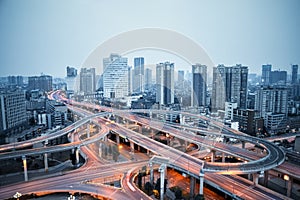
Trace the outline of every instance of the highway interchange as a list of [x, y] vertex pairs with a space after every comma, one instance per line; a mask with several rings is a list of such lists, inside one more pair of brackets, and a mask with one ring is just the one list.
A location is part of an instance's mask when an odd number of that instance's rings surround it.
[[[137, 115], [135, 113], [140, 113], [151, 112], [149, 110], [113, 110], [109, 108], [98, 107], [96, 109], [106, 111], [94, 114], [87, 110], [95, 107], [95, 105], [86, 103], [72, 102], [72, 105], [68, 107], [74, 112], [81, 115], [82, 119], [67, 127], [50, 135], [40, 137], [27, 141], [4, 145], [0, 146], [0, 160], [18, 157], [55, 152], [77, 148], [86, 159], [86, 163], [81, 168], [50, 178], [33, 181], [24, 182], [6, 186], [0, 188], [0, 195], [1, 199], [10, 198], [17, 191], [23, 194], [37, 193], [68, 192], [83, 192], [101, 196], [113, 199], [145, 199], [150, 198], [138, 190], [132, 180], [133, 173], [127, 173], [149, 164], [149, 160], [136, 162], [117, 163], [109, 164], [101, 162], [94, 153], [90, 151], [87, 145], [96, 141], [102, 140], [112, 131], [117, 135], [124, 138], [156, 155], [168, 158], [168, 167], [176, 169], [189, 175], [198, 178], [201, 169], [205, 174], [205, 182], [239, 199], [288, 199], [285, 197], [246, 180], [242, 180], [234, 174], [251, 174], [272, 169], [281, 165], [285, 159], [283, 151], [272, 143], [261, 139], [250, 137], [244, 134], [237, 132], [225, 127], [221, 124], [205, 117], [188, 113], [178, 113], [170, 111], [151, 110], [152, 114], [179, 114], [205, 121], [212, 127], [222, 130], [221, 132], [203, 131], [201, 136], [192, 133], [193, 126], [188, 132], [186, 128], [179, 128], [165, 122], [164, 123], [148, 118]], [[150, 127], [156, 131], [163, 132], [177, 138], [211, 149], [211, 150], [242, 158], [246, 162], [238, 163], [206, 162], [176, 149], [156, 141], [142, 134], [127, 128], [123, 123], [105, 123], [103, 116], [112, 115], [112, 114], [126, 121], [126, 123], [134, 123], [144, 127]], [[259, 155], [242, 148], [208, 139], [212, 135], [239, 139], [239, 140], [259, 146], [266, 152], [262, 155]], [[123, 189], [116, 188], [104, 185], [98, 185], [86, 184], [84, 180], [91, 180], [96, 177], [104, 177], [113, 174], [120, 174]], [[51, 146], [47, 146], [37, 149], [27, 149], [17, 150], [25, 147], [29, 147], [35, 144], [61, 136], [69, 133], [72, 139], [70, 143], [61, 145]], [[77, 129], [87, 123], [97, 123], [101, 127], [99, 133], [85, 139], [81, 140], [75, 134]], [[59, 98], [65, 101], [58, 93], [52, 93], [52, 97]], [[234, 186], [235, 191], [231, 190]], [[8, 151], [13, 149], [17, 151]]]

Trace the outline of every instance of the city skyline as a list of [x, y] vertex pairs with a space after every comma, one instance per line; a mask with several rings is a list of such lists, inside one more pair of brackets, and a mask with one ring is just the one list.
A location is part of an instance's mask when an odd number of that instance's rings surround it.
[[[222, 64], [227, 65], [242, 64], [248, 66], [251, 73], [259, 70], [261, 65], [270, 63], [277, 69], [286, 70], [291, 73], [290, 64], [299, 64], [299, 40], [297, 36], [300, 26], [297, 12], [300, 2], [296, 1], [279, 1], [247, 1], [242, 3], [237, 1], [230, 1], [220, 6], [220, 2], [189, 1], [188, 3], [179, 1], [175, 3], [165, 2], [146, 2], [143, 9], [134, 9], [139, 6], [137, 2], [126, 3], [122, 2], [65, 1], [61, 2], [55, 1], [29, 1], [25, 3], [13, 1], [2, 1], [0, 5], [0, 26], [2, 31], [1, 44], [1, 60], [2, 76], [18, 74], [23, 76], [36, 75], [41, 73], [50, 74], [57, 77], [65, 77], [65, 67], [69, 65], [77, 68], [90, 67], [94, 66], [82, 66], [83, 62], [93, 49], [113, 36], [131, 30], [148, 27], [164, 28], [178, 32], [190, 38], [203, 47], [211, 58], [215, 65]], [[148, 62], [155, 64], [165, 60], [175, 61], [172, 57], [161, 60], [148, 60]], [[164, 15], [166, 9], [178, 14], [177, 17]], [[110, 9], [105, 8], [113, 8], [119, 15], [109, 15]], [[156, 15], [151, 15], [155, 9]], [[132, 55], [137, 58], [142, 55]], [[133, 9], [136, 12], [127, 12]], [[200, 7], [202, 12], [197, 12]], [[114, 17], [107, 18], [107, 15]]]

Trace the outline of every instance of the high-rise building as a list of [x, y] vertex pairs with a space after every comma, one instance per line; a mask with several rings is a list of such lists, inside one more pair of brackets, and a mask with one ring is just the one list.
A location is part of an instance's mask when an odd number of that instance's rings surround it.
[[237, 64], [236, 66], [230, 67], [226, 67], [223, 65], [219, 65], [213, 69], [213, 80], [212, 99], [211, 104], [212, 102], [212, 111], [221, 110], [225, 110], [225, 102], [238, 103], [238, 108], [246, 109], [247, 105], [247, 95], [248, 73], [248, 67]]
[[81, 68], [80, 75], [80, 92], [83, 92], [85, 94], [91, 94], [95, 92], [96, 90], [96, 81], [95, 68]]
[[134, 58], [134, 68], [133, 85], [133, 91], [139, 93], [144, 91], [144, 58], [142, 57], [137, 57], [139, 58]]
[[[23, 91], [16, 91], [12, 92], [8, 91], [0, 91], [0, 133], [3, 132], [15, 129], [26, 126], [27, 122], [26, 108], [25, 101], [25, 95]], [[19, 129], [23, 131], [24, 128]]]
[[255, 106], [255, 110], [261, 111], [260, 112], [260, 117], [263, 117], [265, 126], [269, 132], [270, 133], [272, 134], [277, 132], [282, 131], [286, 128], [286, 118], [288, 111], [288, 92], [287, 88], [278, 86], [269, 86], [267, 87], [263, 86], [257, 90], [256, 95]]
[[285, 85], [287, 80], [287, 71], [286, 71], [274, 70], [276, 71], [271, 71], [270, 81], [272, 85]]
[[193, 82], [192, 87], [192, 92], [191, 105], [197, 107], [202, 106], [206, 106], [206, 101], [207, 83], [207, 66], [198, 64], [194, 64], [196, 65], [192, 65]]
[[66, 71], [67, 69], [67, 75], [65, 79], [67, 86], [67, 91], [72, 92], [70, 93], [78, 92], [79, 88], [79, 84], [77, 82], [77, 69], [76, 69], [72, 67], [67, 66]]
[[8, 79], [8, 85], [11, 86], [17, 86], [22, 87], [23, 85], [23, 77], [21, 76], [9, 76], [7, 77]]
[[120, 56], [121, 55], [115, 54], [111, 54], [110, 57], [106, 58], [103, 59], [103, 64], [104, 68], [103, 75], [103, 87], [104, 97], [109, 98], [121, 98], [128, 95], [128, 59]]
[[183, 81], [184, 83], [184, 71], [183, 70], [179, 70], [178, 73], [178, 82], [182, 83]]
[[128, 66], [128, 94], [132, 94], [133, 92], [133, 71], [131, 66]]
[[67, 77], [76, 77], [77, 75], [77, 69], [76, 69], [73, 67], [71, 67], [67, 66]]
[[256, 95], [255, 106], [255, 110], [259, 110], [261, 115], [261, 117], [265, 117], [265, 114], [269, 112], [274, 113], [279, 113], [286, 114], [287, 116], [288, 110], [288, 105], [287, 107], [288, 97], [288, 92], [287, 88], [278, 86], [269, 86], [267, 87], [261, 87], [257, 90]]
[[36, 89], [44, 91], [51, 91], [52, 89], [52, 76], [46, 75], [42, 75], [40, 76], [36, 76], [28, 77], [28, 90], [36, 90]]
[[298, 65], [292, 65], [292, 84], [296, 84], [298, 82], [297, 78], [298, 80]]
[[148, 68], [146, 68], [145, 73], [145, 89], [147, 90], [151, 87], [152, 83], [152, 70]]
[[164, 63], [160, 63], [156, 65], [156, 83], [157, 87], [156, 100], [158, 102], [165, 105], [174, 103], [174, 63], [166, 62]]
[[271, 76], [272, 65], [270, 64], [265, 64], [267, 65], [262, 65], [262, 74], [261, 81], [262, 85], [269, 85], [271, 82], [270, 78]]

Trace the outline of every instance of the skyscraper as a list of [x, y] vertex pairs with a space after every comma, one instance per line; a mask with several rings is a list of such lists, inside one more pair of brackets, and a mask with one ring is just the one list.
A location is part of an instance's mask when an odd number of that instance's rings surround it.
[[[27, 122], [26, 108], [25, 103], [25, 95], [23, 91], [16, 91], [12, 92], [8, 91], [0, 91], [0, 133], [11, 130], [15, 128], [18, 128], [22, 126], [26, 126]], [[25, 128], [21, 128], [22, 131]]]
[[144, 58], [142, 57], [137, 57], [139, 58], [134, 58], [134, 69], [133, 86], [133, 91], [139, 93], [144, 91]]
[[128, 94], [132, 94], [133, 90], [133, 71], [131, 66], [128, 66]]
[[145, 89], [147, 90], [151, 87], [152, 83], [152, 70], [148, 68], [146, 68], [145, 73]]
[[299, 81], [297, 81], [298, 77], [297, 78], [298, 74], [298, 65], [292, 65], [292, 84], [295, 84]]
[[285, 85], [287, 80], [287, 71], [286, 71], [274, 70], [276, 71], [271, 71], [270, 81], [272, 85], [276, 84], [277, 85]]
[[103, 87], [104, 97], [109, 98], [121, 98], [128, 95], [128, 59], [120, 56], [121, 55], [115, 54], [111, 54], [110, 57], [106, 58], [103, 59], [103, 64], [104, 68], [103, 75]]
[[202, 106], [206, 106], [206, 101], [207, 83], [207, 66], [203, 65], [197, 64], [196, 65], [192, 65], [193, 83], [192, 86], [192, 96], [191, 101], [192, 99], [191, 105], [197, 107]]
[[28, 77], [28, 90], [33, 90], [38, 89], [44, 91], [51, 91], [52, 89], [52, 76], [46, 75], [42, 75], [40, 76], [36, 76]]
[[174, 63], [166, 62], [164, 63], [160, 63], [156, 65], [156, 83], [157, 87], [156, 100], [158, 102], [161, 104], [170, 104], [174, 103]]
[[78, 92], [78, 86], [79, 84], [77, 82], [77, 69], [76, 69], [72, 67], [67, 66], [66, 71], [67, 71], [67, 75], [65, 79], [66, 81], [67, 87], [67, 91], [72, 92], [70, 93], [77, 92]]
[[184, 71], [183, 70], [179, 70], [178, 73], [178, 82], [182, 83], [184, 80]]
[[261, 111], [260, 112], [260, 117], [263, 117], [265, 121], [264, 122], [265, 126], [269, 132], [270, 134], [285, 130], [286, 126], [286, 118], [288, 111], [288, 92], [287, 88], [278, 86], [273, 86], [275, 87], [267, 86], [269, 87], [262, 86], [262, 87], [258, 89], [256, 93], [255, 106], [255, 110]]
[[271, 76], [272, 65], [268, 64], [264, 65], [262, 65], [262, 74], [261, 81], [262, 85], [269, 85], [271, 82], [270, 78]]
[[247, 106], [247, 94], [248, 72], [248, 67], [237, 64], [236, 66], [230, 67], [226, 67], [223, 65], [219, 65], [213, 69], [213, 83], [212, 98], [211, 102], [213, 111], [217, 111], [218, 109], [225, 110], [225, 102], [230, 102], [238, 104], [238, 108], [243, 108], [244, 110]]
[[96, 90], [96, 81], [95, 68], [81, 68], [80, 75], [80, 92], [83, 92], [85, 94], [91, 94], [95, 92]]

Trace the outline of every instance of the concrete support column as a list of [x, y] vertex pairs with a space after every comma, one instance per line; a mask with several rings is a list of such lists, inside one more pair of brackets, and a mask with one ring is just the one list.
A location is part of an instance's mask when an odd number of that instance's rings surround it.
[[103, 145], [101, 141], [99, 144], [99, 157], [102, 157], [102, 145]]
[[203, 195], [204, 180], [204, 173], [202, 169], [200, 171], [200, 183], [199, 194], [202, 195]]
[[249, 172], [248, 176], [248, 180], [251, 180], [251, 174]]
[[287, 197], [290, 197], [292, 192], [292, 180], [291, 178], [288, 182], [287, 189]]
[[76, 164], [80, 163], [79, 162], [79, 151], [80, 147], [77, 147], [75, 152], [76, 160]]
[[131, 154], [132, 153], [134, 153], [134, 142], [130, 141]]
[[22, 156], [23, 163], [24, 173], [24, 180], [27, 181], [28, 181], [28, 176], [27, 167], [27, 163], [26, 156]]
[[[46, 153], [44, 153], [44, 160], [45, 172], [48, 172], [48, 154]], [[48, 140], [46, 140], [44, 144], [44, 147], [46, 147], [48, 143]]]
[[264, 186], [267, 187], [268, 186], [269, 172], [270, 171], [265, 171], [264, 174]]
[[142, 126], [139, 126], [138, 128], [138, 132], [142, 134]]
[[152, 117], [152, 112], [150, 110], [149, 115], [150, 120]]
[[150, 155], [150, 152], [147, 148], [147, 155]]
[[245, 147], [245, 143], [247, 142], [243, 141], [242, 142], [241, 141], [242, 145], [243, 150]]
[[44, 160], [45, 172], [48, 172], [48, 154], [46, 153], [44, 153]]
[[211, 162], [215, 162], [215, 158], [216, 152], [215, 150], [211, 150]]
[[195, 183], [195, 178], [191, 176], [190, 179], [190, 198], [193, 198], [194, 197], [195, 189], [196, 181]]
[[165, 173], [166, 165], [164, 164], [162, 164], [159, 169], [160, 175], [160, 200], [163, 200], [164, 198], [164, 187]]
[[181, 115], [183, 114], [179, 114], [180, 118], [180, 125], [183, 125], [184, 123], [184, 116]]
[[116, 136], [116, 142], [118, 146], [120, 143], [120, 137], [117, 133]]
[[153, 186], [154, 180], [154, 175], [153, 168], [153, 164], [151, 163], [149, 163], [150, 169], [150, 182]]
[[258, 185], [258, 181], [259, 177], [257, 173], [254, 173], [252, 174], [253, 178], [253, 183], [254, 185]]
[[91, 137], [90, 136], [90, 124], [87, 124], [87, 138]]
[[138, 150], [140, 153], [140, 146], [138, 144]]
[[222, 153], [222, 163], [225, 163], [225, 153]]

